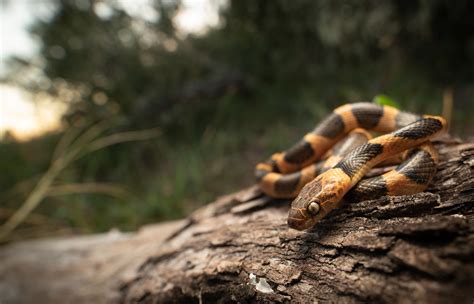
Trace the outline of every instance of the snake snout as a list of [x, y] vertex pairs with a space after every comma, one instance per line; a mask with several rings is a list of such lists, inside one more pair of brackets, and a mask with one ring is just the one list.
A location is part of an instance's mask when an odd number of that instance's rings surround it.
[[288, 218], [287, 222], [289, 227], [297, 230], [304, 230], [310, 228], [314, 225], [312, 217], [306, 214], [306, 213], [303, 209], [297, 208], [291, 208], [289, 212]]

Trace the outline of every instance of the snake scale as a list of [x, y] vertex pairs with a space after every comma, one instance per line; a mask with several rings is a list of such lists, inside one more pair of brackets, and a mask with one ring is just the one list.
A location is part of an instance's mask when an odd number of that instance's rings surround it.
[[[402, 195], [418, 193], [426, 189], [435, 174], [438, 157], [437, 152], [429, 141], [447, 130], [447, 123], [441, 116], [419, 115], [402, 111], [390, 106], [383, 106], [366, 102], [361, 102], [339, 106], [311, 132], [306, 134], [303, 139], [286, 151], [273, 154], [270, 159], [256, 165], [255, 173], [261, 190], [266, 194], [275, 198], [294, 198], [288, 216], [288, 224], [291, 228], [302, 230], [311, 228], [331, 211], [341, 205], [343, 199], [358, 200], [374, 199], [386, 195]], [[372, 168], [383, 163], [393, 162], [398, 160], [400, 164], [394, 169], [382, 175], [369, 178], [363, 178]], [[373, 138], [366, 130], [383, 133], [389, 133]]]

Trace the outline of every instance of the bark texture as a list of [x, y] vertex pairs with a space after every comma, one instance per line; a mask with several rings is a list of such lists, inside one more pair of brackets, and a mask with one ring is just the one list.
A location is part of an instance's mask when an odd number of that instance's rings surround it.
[[90, 302], [149, 303], [184, 302], [188, 303], [229, 302], [327, 302], [350, 303], [376, 302], [389, 303], [472, 303], [474, 299], [474, 143], [462, 143], [446, 140], [438, 144], [441, 160], [436, 177], [428, 191], [411, 196], [391, 197], [349, 204], [335, 211], [309, 232], [300, 232], [288, 229], [286, 222], [289, 201], [273, 200], [261, 195], [256, 187], [223, 197], [197, 211], [186, 220], [147, 227], [135, 234], [111, 233], [99, 236], [29, 242], [10, 245], [0, 250], [0, 302], [36, 302], [41, 299], [45, 302]]

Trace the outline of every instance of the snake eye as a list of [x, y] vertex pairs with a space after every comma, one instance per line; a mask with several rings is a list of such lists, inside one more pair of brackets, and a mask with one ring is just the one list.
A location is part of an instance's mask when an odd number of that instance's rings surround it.
[[312, 202], [308, 205], [307, 209], [308, 213], [310, 213], [312, 215], [316, 215], [320, 211], [320, 207], [318, 203], [314, 202]]

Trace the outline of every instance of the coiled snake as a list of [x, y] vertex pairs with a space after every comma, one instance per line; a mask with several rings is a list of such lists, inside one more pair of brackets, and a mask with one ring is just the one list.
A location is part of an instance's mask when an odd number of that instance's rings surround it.
[[[402, 111], [390, 106], [381, 106], [373, 103], [361, 102], [338, 107], [311, 132], [305, 135], [303, 139], [286, 151], [273, 154], [268, 161], [257, 164], [255, 172], [261, 191], [274, 198], [294, 198], [288, 215], [288, 225], [292, 228], [299, 230], [311, 228], [331, 211], [339, 206], [344, 196], [359, 200], [373, 199], [386, 195], [398, 195], [413, 194], [425, 190], [435, 174], [438, 155], [430, 140], [447, 129], [446, 121], [440, 116], [418, 115]], [[362, 179], [375, 165], [402, 157], [403, 162], [393, 170], [379, 176]], [[388, 133], [371, 139], [371, 135], [364, 130]], [[332, 153], [327, 151], [332, 148]], [[345, 137], [343, 141], [335, 146]]]

